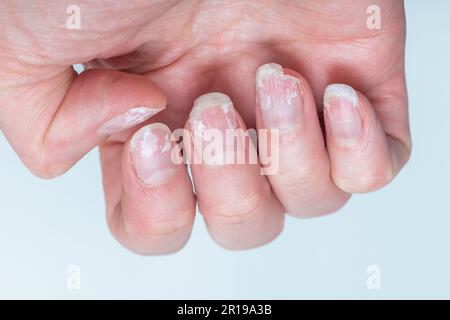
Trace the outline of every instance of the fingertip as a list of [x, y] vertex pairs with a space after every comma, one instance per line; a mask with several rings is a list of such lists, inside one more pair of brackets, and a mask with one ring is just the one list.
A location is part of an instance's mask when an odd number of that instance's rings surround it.
[[391, 155], [384, 130], [371, 103], [362, 93], [358, 92], [348, 85], [344, 84], [332, 84], [327, 87], [324, 94], [324, 111], [326, 128], [327, 142], [332, 168], [332, 177], [337, 186], [343, 191], [353, 193], [363, 193], [377, 190], [385, 186], [393, 179], [395, 172]]
[[259, 151], [261, 162], [267, 166], [267, 158], [274, 160], [271, 164], [271, 170], [265, 170], [273, 190], [286, 211], [291, 215], [301, 217], [318, 216], [333, 212], [345, 202], [346, 195], [333, 183], [330, 173], [330, 163], [324, 143], [323, 136], [312, 91], [307, 80], [296, 72], [273, 63], [269, 63], [260, 67], [257, 72], [256, 80], [257, 98], [257, 116], [258, 132], [262, 134], [267, 133], [267, 138], [259, 140]]
[[[131, 213], [122, 212], [119, 205], [118, 211], [114, 218], [108, 219], [108, 226], [113, 237], [125, 248], [139, 255], [147, 256], [152, 255], [169, 255], [177, 252], [184, 248], [188, 241], [191, 233], [192, 227], [191, 223], [184, 223], [181, 221], [169, 221], [161, 223], [150, 224], [147, 219], [141, 219], [138, 217], [134, 219], [124, 219], [124, 216]], [[194, 215], [195, 211], [188, 214]]]
[[121, 244], [132, 251], [142, 255], [154, 255], [169, 254], [180, 250], [188, 240], [195, 217], [195, 198], [192, 190], [192, 186], [184, 164], [172, 162], [172, 152], [176, 144], [168, 127], [160, 123], [152, 123], [141, 128], [128, 138], [126, 143], [105, 144], [101, 147], [105, 194], [107, 203], [108, 221], [111, 231]]

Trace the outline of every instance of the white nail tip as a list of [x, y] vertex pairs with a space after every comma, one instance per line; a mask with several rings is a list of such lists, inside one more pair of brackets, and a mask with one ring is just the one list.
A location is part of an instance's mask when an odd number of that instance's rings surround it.
[[358, 96], [356, 92], [351, 86], [344, 84], [332, 84], [327, 86], [325, 90], [324, 97], [324, 104], [326, 108], [328, 105], [328, 101], [332, 98], [338, 97], [341, 98], [351, 101], [352, 105], [356, 108], [358, 105]]
[[263, 80], [274, 76], [282, 76], [284, 75], [282, 66], [278, 64], [274, 63], [267, 63], [269, 64], [265, 64], [258, 68], [256, 75], [256, 83], [258, 87], [263, 87], [264, 85]]
[[163, 110], [163, 108], [140, 107], [136, 107], [130, 109], [123, 113], [118, 115], [110, 120], [104, 123], [99, 130], [100, 133], [105, 134], [110, 134], [122, 131], [133, 127], [145, 121], [154, 115]]
[[204, 109], [211, 107], [215, 107], [219, 106], [226, 112], [233, 110], [233, 105], [231, 99], [226, 95], [222, 93], [218, 92], [215, 92], [206, 94], [200, 96], [194, 101], [194, 105], [192, 111], [191, 109], [190, 118], [192, 120], [197, 120], [201, 118], [201, 114]]
[[274, 78], [289, 79], [296, 82], [297, 83], [299, 83], [299, 79], [290, 75], [285, 74], [281, 65], [274, 63], [269, 63], [263, 65], [259, 67], [256, 73], [256, 84], [258, 88], [260, 88], [264, 87], [264, 81], [265, 79]]

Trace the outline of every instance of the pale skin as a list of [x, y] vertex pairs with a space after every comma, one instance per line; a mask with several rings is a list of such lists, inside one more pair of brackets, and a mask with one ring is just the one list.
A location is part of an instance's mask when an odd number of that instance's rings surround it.
[[[374, 4], [373, 0], [318, 1], [314, 0], [282, 1], [119, 1], [115, 0], [97, 1], [5, 1], [0, 2], [0, 128], [25, 165], [40, 178], [53, 178], [64, 173], [94, 147], [99, 146], [109, 228], [120, 243], [131, 250], [143, 254], [166, 254], [179, 250], [189, 239], [197, 204], [212, 238], [223, 247], [231, 249], [247, 249], [268, 243], [282, 231], [285, 213], [300, 217], [318, 216], [334, 212], [343, 206], [352, 194], [377, 190], [390, 182], [408, 160], [411, 148], [404, 69], [405, 22], [403, 1], [375, 0], [381, 9], [381, 29], [368, 29], [366, 23], [368, 6]], [[184, 127], [191, 131], [192, 127], [188, 118], [196, 97], [212, 92], [223, 92], [231, 98], [237, 127], [281, 129], [279, 172], [273, 175], [260, 175], [260, 164], [220, 165], [197, 164], [191, 167], [195, 194], [185, 166], [167, 162], [168, 153], [160, 153], [157, 158], [139, 158], [139, 150], [145, 147], [138, 133], [148, 130], [152, 139], [162, 142], [167, 130], [163, 125], [146, 126], [151, 123], [161, 123], [173, 130]], [[148, 115], [127, 128], [110, 123], [105, 134], [105, 123], [133, 107], [152, 107]], [[269, 97], [281, 108], [289, 101], [280, 93], [290, 86], [294, 92], [292, 115], [279, 121], [276, 109], [266, 109], [264, 97]], [[256, 71], [266, 63], [275, 63], [283, 67], [277, 78], [262, 81], [256, 90]], [[81, 10], [81, 30], [70, 30], [66, 28], [67, 6], [77, 4]], [[346, 100], [328, 86], [335, 83], [348, 85], [354, 109], [347, 108], [350, 100]], [[206, 121], [211, 126], [224, 122], [221, 112], [212, 112]], [[71, 66], [82, 62], [88, 70], [77, 76]]]

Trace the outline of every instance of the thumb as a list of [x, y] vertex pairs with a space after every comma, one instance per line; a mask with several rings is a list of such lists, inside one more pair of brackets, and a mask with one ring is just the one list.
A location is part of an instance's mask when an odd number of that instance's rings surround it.
[[0, 61], [3, 67], [0, 77], [0, 128], [25, 164], [32, 172], [41, 177], [49, 178], [62, 174], [92, 148], [103, 141], [107, 135], [146, 120], [165, 106], [166, 100], [160, 90], [144, 76], [134, 75], [109, 70], [89, 70], [77, 76], [71, 65], [88, 61], [98, 57], [116, 57], [133, 51], [142, 44], [141, 32], [154, 18], [160, 16], [167, 8], [159, 2], [136, 1], [132, 3], [126, 1], [107, 0], [100, 4], [94, 1], [80, 1], [76, 7], [67, 0], [32, 3], [9, 0], [1, 3], [0, 18], [5, 27], [0, 31]]
[[8, 86], [6, 81], [0, 81], [0, 104], [0, 128], [25, 165], [35, 174], [43, 178], [51, 178], [64, 173], [89, 151], [113, 133], [123, 131], [143, 122], [163, 109], [166, 104], [166, 98], [158, 87], [145, 77], [112, 70], [92, 69], [77, 75], [73, 68], [60, 71], [45, 80], [29, 81], [25, 84]]

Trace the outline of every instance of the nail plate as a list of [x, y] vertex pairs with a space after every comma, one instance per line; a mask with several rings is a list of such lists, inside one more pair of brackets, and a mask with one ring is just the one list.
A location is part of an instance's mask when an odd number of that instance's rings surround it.
[[130, 109], [123, 113], [118, 115], [111, 119], [107, 121], [100, 127], [99, 132], [102, 135], [108, 135], [122, 131], [133, 127], [145, 121], [159, 112], [163, 110], [163, 108], [140, 107], [136, 107]]
[[136, 173], [140, 180], [146, 185], [155, 185], [164, 183], [176, 171], [176, 167], [171, 158], [171, 153], [173, 145], [172, 137], [170, 129], [162, 123], [155, 123], [143, 127], [135, 133], [130, 142], [130, 149], [132, 162]]
[[221, 93], [216, 92], [203, 95], [195, 100], [194, 105], [189, 117], [190, 125], [193, 135], [193, 139], [195, 155], [194, 163], [198, 163], [202, 161], [207, 164], [224, 164], [228, 160], [227, 156], [231, 154], [234, 150], [234, 139], [229, 139], [229, 136], [238, 126], [236, 115], [232, 102], [228, 96]]
[[284, 74], [283, 69], [280, 65], [273, 63], [262, 65], [257, 71], [256, 80], [256, 86], [261, 115], [262, 124], [268, 128], [289, 129], [299, 126], [302, 110], [302, 90], [300, 80], [296, 77]]
[[355, 143], [359, 138], [361, 127], [361, 120], [359, 106], [358, 96], [355, 90], [350, 86], [343, 84], [332, 84], [327, 87], [324, 94], [324, 110], [327, 116], [328, 120], [333, 136], [339, 141], [347, 143]]

